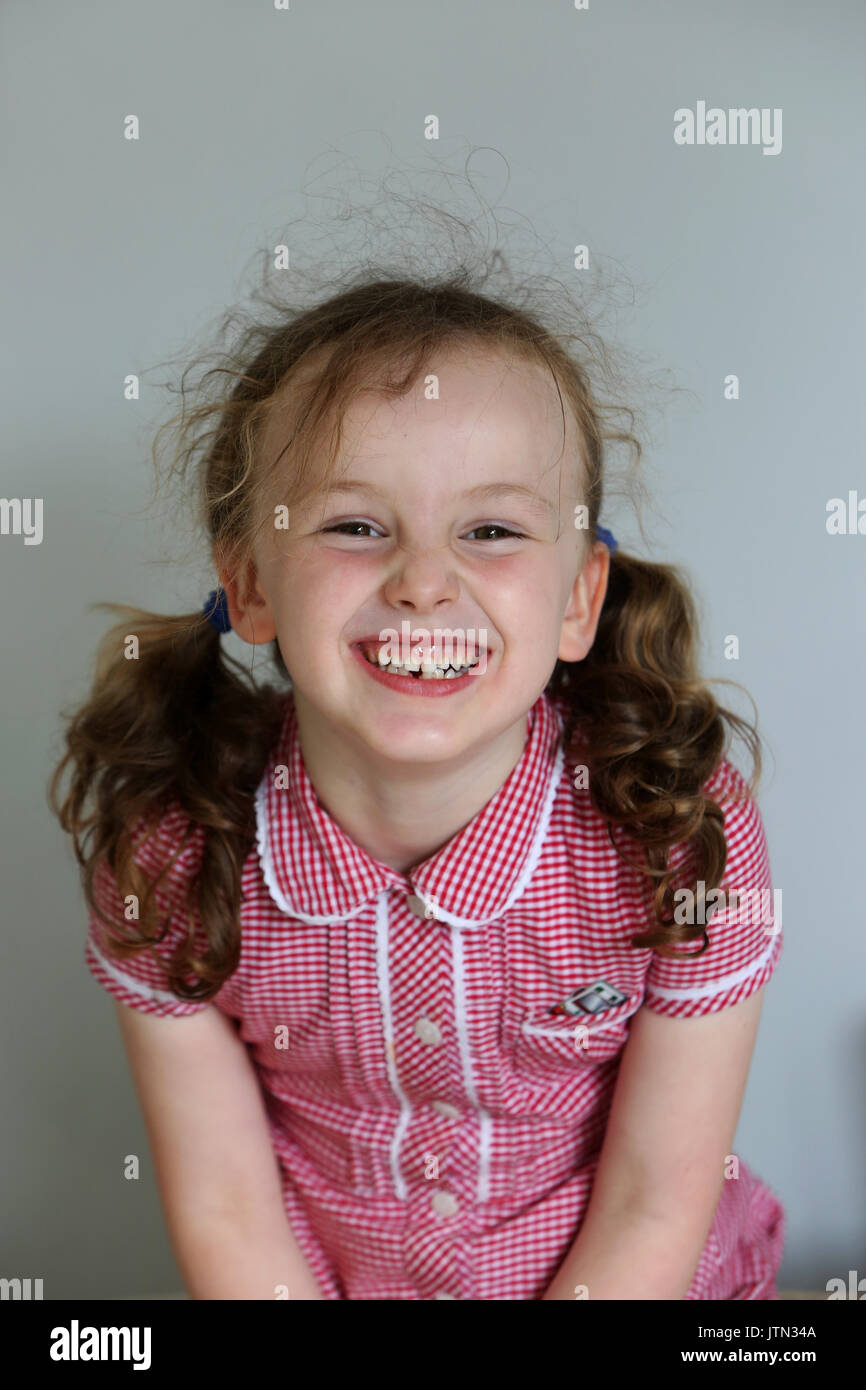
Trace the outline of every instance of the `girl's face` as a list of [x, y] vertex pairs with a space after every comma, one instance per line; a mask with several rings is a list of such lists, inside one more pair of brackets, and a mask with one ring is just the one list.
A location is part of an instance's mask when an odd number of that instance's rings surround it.
[[[544, 369], [485, 349], [451, 350], [436, 362], [436, 382], [427, 375], [399, 400], [364, 394], [348, 408], [335, 484], [290, 511], [288, 529], [273, 529], [257, 546], [255, 587], [245, 598], [236, 585], [226, 585], [233, 628], [249, 641], [278, 639], [299, 707], [305, 704], [321, 726], [387, 760], [403, 763], [447, 763], [516, 727], [544, 689], [557, 659], [580, 660], [591, 647], [607, 583], [608, 551], [573, 525], [581, 474], [576, 424], [566, 410], [568, 431], [561, 461], [562, 421], [555, 384]], [[477, 671], [460, 679], [408, 674], [383, 679], [367, 659], [407, 621], [414, 650], [408, 658], [446, 656], [449, 631], [453, 661], [478, 659]], [[272, 419], [263, 446], [278, 452], [282, 441]]]

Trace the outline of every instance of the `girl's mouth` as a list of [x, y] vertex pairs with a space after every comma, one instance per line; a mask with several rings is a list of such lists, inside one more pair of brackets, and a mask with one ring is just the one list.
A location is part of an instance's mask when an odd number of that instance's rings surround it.
[[451, 664], [411, 661], [405, 666], [380, 664], [375, 644], [364, 642], [353, 644], [352, 652], [373, 680], [403, 694], [438, 697], [455, 694], [480, 678], [479, 659], [475, 657], [471, 663], [455, 669]]

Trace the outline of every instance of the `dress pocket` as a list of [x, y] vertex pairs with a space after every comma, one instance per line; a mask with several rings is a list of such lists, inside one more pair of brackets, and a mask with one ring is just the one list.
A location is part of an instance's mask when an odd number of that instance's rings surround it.
[[628, 996], [618, 1005], [594, 1014], [570, 1015], [551, 1015], [549, 1006], [537, 1006], [526, 1012], [520, 1021], [515, 1042], [514, 1059], [515, 1071], [542, 1076], [552, 1073], [579, 1073], [583, 1068], [615, 1058], [627, 1040], [630, 1021], [642, 1002], [640, 996]]

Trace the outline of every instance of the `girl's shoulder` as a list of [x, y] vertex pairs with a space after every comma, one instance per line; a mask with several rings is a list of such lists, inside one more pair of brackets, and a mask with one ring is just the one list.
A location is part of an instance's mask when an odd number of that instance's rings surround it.
[[[726, 847], [726, 874], [739, 873], [757, 856], [767, 859], [767, 847], [764, 823], [757, 800], [742, 772], [728, 758], [723, 758], [701, 788], [703, 795], [720, 808], [723, 818], [723, 828]], [[691, 847], [687, 844], [677, 844], [671, 853], [674, 864], [687, 864]]]
[[168, 883], [179, 884], [194, 876], [200, 866], [206, 831], [204, 826], [190, 818], [178, 802], [174, 801], [161, 808], [154, 808], [140, 817], [130, 833], [136, 862], [147, 871], [160, 872], [165, 869]]
[[696, 870], [690, 843], [675, 845], [670, 858], [675, 870], [674, 921], [704, 927], [704, 946], [699, 952], [693, 944], [673, 948], [674, 955], [653, 953], [647, 977], [647, 1005], [655, 1012], [671, 1017], [691, 1017], [733, 1006], [767, 984], [778, 966], [783, 948], [781, 889], [773, 880], [767, 839], [761, 811], [745, 777], [731, 761], [723, 758], [702, 789], [722, 811], [725, 864], [714, 888], [708, 889], [701, 872]]
[[732, 806], [738, 802], [755, 804], [748, 782], [736, 765], [726, 758], [722, 758], [711, 775], [704, 783], [702, 789], [704, 793], [719, 803], [723, 802]]
[[[608, 839], [608, 821], [596, 805], [589, 788], [592, 762], [588, 739], [582, 734], [579, 720], [575, 720], [564, 697], [547, 696], [560, 721], [565, 751], [562, 779], [567, 780], [572, 792], [573, 812], [587, 833], [593, 833], [601, 839]], [[721, 807], [724, 815], [726, 838], [745, 835], [754, 837], [763, 833], [760, 812], [747, 780], [733, 762], [723, 756], [700, 788], [702, 794]], [[673, 845], [672, 852], [675, 861], [688, 855], [688, 845]]]
[[[200, 873], [206, 833], [205, 827], [191, 818], [176, 801], [165, 806], [148, 810], [134, 824], [129, 834], [130, 858], [152, 888], [162, 916], [176, 911], [191, 893]], [[97, 866], [94, 883], [98, 877], [112, 904], [116, 901], [117, 873], [103, 858]]]

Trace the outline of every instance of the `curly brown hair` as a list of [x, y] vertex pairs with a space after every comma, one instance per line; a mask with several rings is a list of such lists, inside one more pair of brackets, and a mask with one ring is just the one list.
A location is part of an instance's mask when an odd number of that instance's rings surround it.
[[[639, 462], [643, 448], [631, 428], [616, 428], [617, 407], [601, 400], [590, 379], [590, 336], [557, 333], [539, 310], [485, 293], [482, 276], [463, 269], [429, 279], [367, 275], [310, 307], [290, 310], [279, 303], [276, 321], [253, 320], [232, 354], [202, 377], [200, 403], [188, 407], [184, 372], [182, 410], [162, 430], [181, 425], [172, 466], [183, 478], [194, 463], [203, 520], [223, 576], [244, 572], [271, 500], [294, 503], [330, 479], [340, 445], [343, 413], [360, 390], [406, 393], [437, 351], [460, 340], [545, 365], [580, 431], [589, 535], [599, 522], [607, 446], [623, 443]], [[108, 922], [93, 900], [94, 870], [104, 860], [123, 892], [140, 898], [140, 921], [109, 922], [117, 937], [110, 947], [120, 958], [148, 948], [164, 931], [149, 883], [135, 861], [134, 829], [152, 826], [172, 803], [205, 832], [199, 873], [187, 899], [188, 934], [171, 962], [169, 985], [179, 999], [208, 1001], [236, 969], [240, 954], [241, 871], [255, 840], [254, 794], [278, 735], [286, 694], [277, 685], [256, 683], [230, 655], [201, 611], [170, 618], [108, 603], [123, 619], [102, 638], [90, 697], [67, 720], [65, 753], [50, 782], [49, 803], [74, 842], [88, 905]], [[645, 878], [648, 926], [631, 943], [666, 955], [707, 932], [673, 922], [673, 848], [686, 847], [691, 885], [702, 879], [708, 891], [721, 882], [727, 858], [723, 811], [705, 789], [735, 729], [746, 740], [754, 765], [752, 791], [761, 773], [760, 741], [755, 726], [718, 704], [696, 669], [697, 612], [685, 582], [676, 569], [619, 551], [611, 559], [609, 584], [593, 648], [580, 663], [557, 662], [546, 690], [565, 708], [567, 741], [589, 768], [589, 792], [615, 846]], [[274, 458], [263, 457], [262, 436], [276, 396], [288, 384], [291, 416], [284, 449]], [[208, 952], [195, 949], [195, 913], [205, 925]], [[136, 635], [139, 659], [127, 661], [123, 644]], [[330, 440], [324, 474], [318, 453], [326, 435]], [[273, 658], [283, 677], [289, 676], [275, 641]], [[59, 787], [67, 770], [72, 780], [64, 797]], [[284, 454], [292, 461], [287, 485]]]

